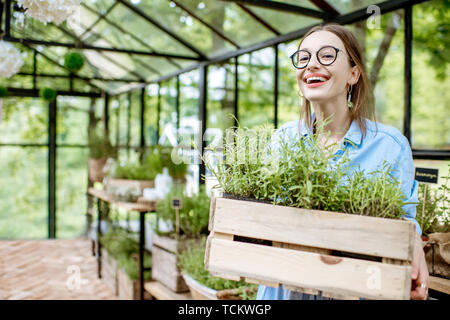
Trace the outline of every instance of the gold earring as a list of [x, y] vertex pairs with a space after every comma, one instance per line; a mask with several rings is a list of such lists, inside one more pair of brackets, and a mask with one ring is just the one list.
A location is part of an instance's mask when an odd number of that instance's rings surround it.
[[350, 87], [348, 91], [347, 98], [347, 105], [350, 110], [353, 106], [353, 102], [352, 104], [351, 97], [352, 85], [350, 85]]

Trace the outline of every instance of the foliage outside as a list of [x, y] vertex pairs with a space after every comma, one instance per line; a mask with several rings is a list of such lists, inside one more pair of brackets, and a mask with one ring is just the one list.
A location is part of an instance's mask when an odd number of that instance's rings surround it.
[[108, 137], [103, 133], [99, 133], [98, 130], [92, 129], [89, 139], [89, 157], [93, 159], [110, 158], [117, 158], [117, 148], [113, 147]]
[[156, 232], [160, 234], [174, 236], [175, 234], [176, 215], [175, 210], [171, 207], [172, 199], [177, 198], [181, 199], [182, 207], [179, 211], [180, 234], [189, 237], [197, 237], [208, 232], [209, 213], [210, 205], [210, 199], [206, 193], [204, 185], [200, 186], [198, 194], [190, 196], [185, 195], [184, 190], [184, 185], [174, 185], [165, 198], [157, 202], [156, 206], [156, 210], [158, 214], [158, 218], [171, 224], [174, 230], [168, 233], [161, 232], [156, 225]]
[[278, 138], [277, 133], [273, 137], [273, 130], [264, 126], [251, 130], [247, 128], [240, 128], [228, 131], [224, 144], [225, 161], [219, 162], [217, 168], [213, 168], [211, 159], [205, 161], [207, 167], [213, 172], [224, 192], [232, 196], [266, 201], [274, 204], [288, 206], [388, 218], [399, 219], [404, 213], [402, 209], [404, 197], [397, 183], [391, 173], [390, 166], [384, 163], [377, 171], [366, 174], [353, 168], [346, 152], [339, 161], [335, 161], [334, 149], [337, 144], [331, 144], [323, 148], [318, 139], [324, 131], [325, 122], [321, 127], [317, 129], [317, 133], [295, 141], [287, 141]]
[[[116, 258], [119, 268], [124, 269], [128, 276], [133, 280], [139, 280], [139, 265], [138, 261], [139, 249], [139, 244], [137, 240], [133, 238], [133, 234], [129, 233], [125, 230], [118, 228], [108, 232], [101, 237], [101, 241], [102, 245], [115, 260]], [[144, 266], [151, 266], [151, 254], [144, 250]], [[144, 273], [144, 279], [149, 280], [151, 276], [150, 272]]]
[[256, 294], [258, 286], [253, 284], [249, 284], [244, 281], [238, 281], [240, 282], [214, 277], [205, 269], [204, 262], [206, 239], [204, 236], [201, 242], [191, 240], [192, 243], [186, 246], [186, 250], [184, 250], [180, 253], [178, 255], [179, 266], [181, 270], [203, 285], [207, 287], [218, 291], [228, 289], [237, 289], [237, 295], [246, 300], [252, 300], [256, 299]]

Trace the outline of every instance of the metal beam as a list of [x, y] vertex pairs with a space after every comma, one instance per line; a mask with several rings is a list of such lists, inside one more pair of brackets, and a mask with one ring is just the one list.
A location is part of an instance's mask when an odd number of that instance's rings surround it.
[[11, 25], [10, 26], [11, 20], [11, 0], [6, 0], [5, 3], [5, 34], [4, 38], [10, 37]]
[[179, 74], [176, 78], [176, 93], [175, 104], [177, 119], [176, 125], [177, 135], [177, 143], [178, 143], [180, 123], [180, 79]]
[[172, 2], [181, 9], [197, 20], [211, 30], [211, 31], [224, 40], [227, 41], [237, 48], [239, 49], [240, 47], [237, 43], [228, 37], [219, 30], [205, 21], [197, 15], [191, 10], [180, 4], [179, 1], [174, 0], [170, 0], [168, 1]]
[[254, 19], [261, 24], [266, 28], [278, 36], [278, 35], [282, 34], [279, 32], [273, 27], [263, 19], [256, 15], [255, 13], [245, 6], [241, 4], [237, 3], [238, 6], [244, 11], [248, 14]]
[[[29, 89], [19, 88], [9, 87], [7, 88], [8, 94], [8, 96], [25, 97], [39, 97], [39, 90], [38, 88], [34, 89]], [[56, 90], [58, 96], [68, 96], [89, 97], [98, 98], [102, 96], [98, 93], [94, 92], [84, 92], [74, 91], [60, 90]]]
[[239, 86], [239, 71], [238, 73], [239, 65], [239, 61], [238, 57], [235, 57], [235, 61], [234, 78], [234, 84], [235, 88], [234, 93], [234, 118], [235, 116], [234, 122], [234, 126], [237, 127], [239, 118], [238, 110]]
[[258, 0], [222, 0], [220, 1], [239, 3], [239, 4], [252, 6], [279, 11], [285, 12], [293, 14], [298, 14], [315, 18], [326, 20], [330, 18], [330, 13], [311, 9], [295, 5], [279, 2], [274, 1]]
[[207, 60], [207, 57], [199, 50], [173, 32], [163, 26], [140, 9], [132, 4], [125, 0], [118, 0], [118, 1], [145, 20], [164, 32], [177, 41], [189, 49], [194, 52], [199, 56], [199, 60]]
[[422, 159], [441, 160], [450, 160], [450, 150], [426, 150], [412, 149], [413, 160], [414, 159]]
[[412, 77], [412, 34], [413, 30], [412, 11], [412, 7], [404, 8], [404, 84], [405, 82], [404, 91], [404, 104], [403, 133], [410, 143], [411, 145], [411, 113]]
[[145, 106], [146, 108], [145, 101], [145, 88], [141, 88], [140, 97], [140, 146], [142, 149], [142, 155], [143, 153], [143, 149], [145, 146]]
[[309, 0], [309, 1], [322, 10], [329, 13], [333, 16], [336, 16], [340, 14], [334, 7], [327, 3], [327, 1], [323, 0]]
[[[203, 153], [206, 146], [206, 143], [203, 138], [206, 130], [207, 120], [207, 86], [208, 66], [204, 65], [199, 68], [199, 90], [198, 109], [200, 124], [200, 133], [199, 131], [200, 136], [198, 141], [199, 145], [198, 144], [200, 154], [203, 156]], [[206, 174], [205, 165], [200, 158], [199, 171], [199, 184], [204, 184], [204, 180], [201, 178]]]
[[278, 125], [278, 97], [279, 91], [278, 93], [279, 85], [279, 59], [278, 55], [279, 51], [279, 45], [275, 45], [274, 48], [274, 100], [274, 128], [277, 129]]
[[61, 47], [90, 50], [111, 52], [150, 56], [154, 56], [166, 58], [171, 58], [185, 60], [189, 60], [200, 61], [205, 60], [201, 58], [170, 54], [164, 54], [152, 52], [145, 51], [131, 50], [112, 48], [97, 46], [92, 46], [87, 44], [71, 43], [64, 43], [53, 41], [47, 41], [25, 38], [18, 38], [7, 36], [5, 35], [3, 39], [6, 41], [27, 44], [33, 44], [46, 46], [53, 47]]
[[[57, 78], [70, 79], [72, 76], [75, 80], [76, 79], [82, 80], [87, 82], [91, 80], [97, 80], [107, 82], [122, 82], [133, 83], [140, 82], [135, 79], [110, 79], [99, 77], [93, 77], [89, 78], [76, 75], [70, 76], [72, 75], [54, 74], [40, 73], [36, 73], [36, 77]], [[19, 72], [17, 75], [28, 76], [34, 76], [34, 73]]]
[[52, 239], [56, 238], [56, 132], [57, 118], [56, 111], [57, 113], [57, 108], [56, 104], [57, 98], [49, 103], [48, 110], [48, 178], [48, 238]]

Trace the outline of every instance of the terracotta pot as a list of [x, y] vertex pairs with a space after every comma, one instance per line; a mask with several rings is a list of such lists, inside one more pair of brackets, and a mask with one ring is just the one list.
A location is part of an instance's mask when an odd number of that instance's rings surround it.
[[107, 159], [105, 158], [96, 159], [90, 158], [89, 161], [89, 179], [94, 182], [103, 182], [104, 176], [104, 174], [103, 169], [106, 163]]

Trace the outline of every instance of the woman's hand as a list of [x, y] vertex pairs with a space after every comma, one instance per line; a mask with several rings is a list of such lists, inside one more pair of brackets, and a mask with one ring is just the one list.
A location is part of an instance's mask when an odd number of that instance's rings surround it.
[[416, 237], [414, 247], [413, 259], [412, 264], [412, 276], [411, 295], [411, 299], [420, 300], [426, 300], [428, 293], [429, 275], [424, 253], [422, 245], [422, 241], [420, 236], [416, 232]]

